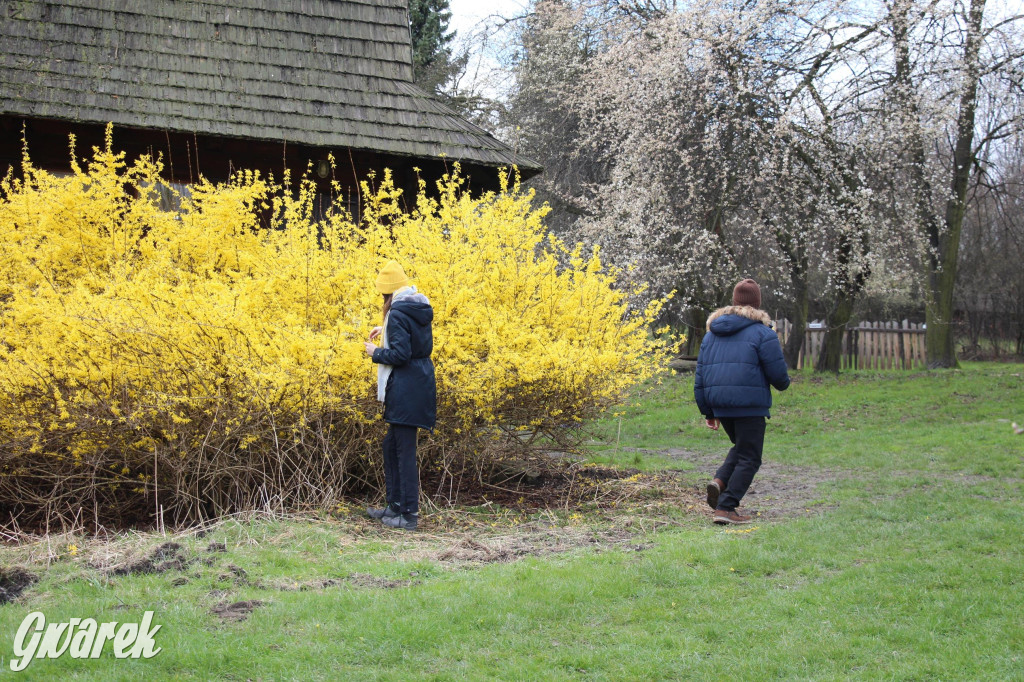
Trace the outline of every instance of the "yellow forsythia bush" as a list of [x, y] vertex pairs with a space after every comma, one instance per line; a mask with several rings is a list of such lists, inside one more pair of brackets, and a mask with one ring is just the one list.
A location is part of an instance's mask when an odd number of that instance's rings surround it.
[[147, 157], [130, 163], [112, 148], [109, 130], [107, 144], [86, 163], [72, 159], [72, 174], [58, 177], [33, 167], [26, 155], [22, 174], [9, 173], [0, 186], [0, 495], [0, 520], [98, 523], [186, 522], [240, 509], [277, 509], [324, 504], [373, 480], [382, 427], [375, 389], [376, 373], [361, 344], [382, 314], [373, 278], [386, 259], [396, 259], [433, 304], [439, 416], [437, 431], [422, 445], [425, 468], [441, 458], [467, 457], [520, 442], [523, 433], [558, 433], [621, 399], [625, 390], [655, 373], [666, 347], [648, 334], [661, 303], [633, 312], [596, 254], [584, 254], [545, 234], [544, 209], [531, 206], [532, 195], [506, 179], [501, 192], [471, 198], [456, 170], [435, 188], [422, 187], [413, 210], [404, 212], [388, 175], [362, 187], [364, 206], [359, 225], [337, 206], [320, 222], [312, 220], [313, 185], [304, 181], [292, 192], [254, 172], [240, 172], [225, 184], [197, 183], [174, 213], [159, 208], [160, 165]]

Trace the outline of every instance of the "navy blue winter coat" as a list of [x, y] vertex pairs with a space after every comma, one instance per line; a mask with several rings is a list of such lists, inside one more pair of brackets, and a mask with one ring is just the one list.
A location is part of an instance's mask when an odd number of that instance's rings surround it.
[[770, 385], [781, 391], [788, 388], [790, 381], [778, 336], [770, 327], [770, 318], [764, 311], [746, 306], [730, 306], [716, 311], [708, 318], [708, 331], [703, 339], [697, 363], [694, 387], [694, 395], [701, 413], [707, 418], [760, 416], [769, 417], [772, 403]]
[[392, 365], [392, 370], [387, 380], [384, 404], [384, 420], [389, 423], [423, 428], [433, 430], [436, 420], [436, 383], [434, 366], [430, 357], [433, 345], [432, 330], [433, 310], [425, 296], [417, 292], [403, 297], [399, 291], [395, 293], [400, 295], [394, 299], [387, 320], [387, 348], [377, 348], [372, 355], [373, 362]]

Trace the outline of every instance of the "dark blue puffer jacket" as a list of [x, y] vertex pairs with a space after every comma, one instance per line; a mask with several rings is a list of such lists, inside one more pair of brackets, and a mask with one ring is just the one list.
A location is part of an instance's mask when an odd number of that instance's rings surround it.
[[436, 383], [434, 367], [430, 356], [432, 352], [432, 329], [433, 311], [426, 297], [421, 294], [415, 293], [403, 297], [399, 295], [394, 300], [388, 316], [386, 333], [388, 347], [375, 349], [372, 358], [373, 362], [392, 365], [393, 369], [387, 380], [384, 404], [384, 420], [390, 423], [411, 426], [433, 430], [436, 420]]
[[770, 385], [781, 391], [788, 388], [790, 381], [778, 336], [770, 327], [770, 318], [764, 311], [746, 306], [730, 306], [713, 312], [708, 321], [708, 333], [704, 336], [698, 358], [694, 387], [694, 395], [701, 413], [708, 418], [760, 416], [769, 417], [772, 400]]

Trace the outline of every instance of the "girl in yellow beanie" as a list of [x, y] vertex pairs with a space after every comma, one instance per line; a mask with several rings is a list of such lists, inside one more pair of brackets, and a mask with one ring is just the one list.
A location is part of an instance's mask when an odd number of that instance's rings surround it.
[[402, 267], [396, 261], [389, 261], [378, 274], [375, 287], [383, 296], [383, 325], [373, 329], [365, 346], [366, 352], [378, 366], [378, 400], [384, 404], [383, 418], [389, 425], [383, 444], [383, 454], [387, 505], [381, 509], [367, 509], [368, 514], [388, 526], [413, 531], [418, 523], [419, 480], [416, 458], [417, 428], [433, 430], [436, 420], [436, 383], [433, 363], [431, 359], [433, 311], [428, 298], [411, 285]]

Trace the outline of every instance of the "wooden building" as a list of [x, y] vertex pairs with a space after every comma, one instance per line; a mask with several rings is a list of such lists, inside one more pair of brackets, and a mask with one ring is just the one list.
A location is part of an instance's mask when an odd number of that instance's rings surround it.
[[[23, 130], [34, 165], [56, 171], [69, 169], [68, 133], [75, 133], [79, 157], [102, 142], [106, 123], [113, 122], [115, 147], [133, 158], [143, 153], [162, 154], [168, 180], [186, 185], [202, 175], [216, 182], [239, 168], [261, 169], [280, 178], [285, 167], [297, 178], [311, 165], [327, 199], [332, 178], [351, 189], [371, 171], [392, 168], [398, 187], [415, 190], [415, 166], [429, 182], [459, 160], [475, 191], [496, 187], [497, 168], [517, 165], [525, 178], [541, 168], [414, 86], [407, 0], [59, 0], [0, 0], [0, 172], [20, 165]], [[329, 153], [336, 159], [336, 169], [325, 168]]]

